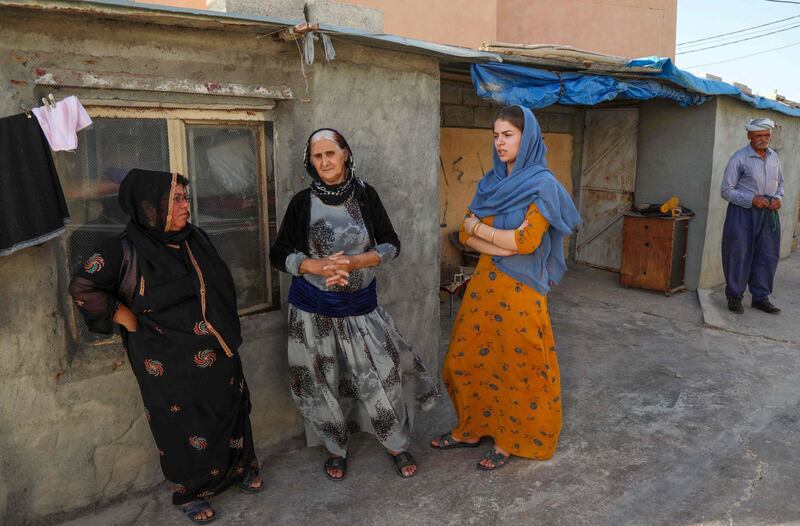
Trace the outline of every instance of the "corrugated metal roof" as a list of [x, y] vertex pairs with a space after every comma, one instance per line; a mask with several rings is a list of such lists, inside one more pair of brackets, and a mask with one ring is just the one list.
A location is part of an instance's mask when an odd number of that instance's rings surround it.
[[[0, 8], [14, 8], [70, 14], [81, 14], [106, 18], [132, 20], [150, 23], [185, 27], [256, 32], [271, 31], [300, 24], [306, 21], [236, 13], [230, 13], [138, 3], [126, 0], [0, 0]], [[320, 24], [320, 29], [338, 38], [358, 43], [366, 46], [430, 56], [444, 62], [457, 62], [478, 63], [502, 60], [501, 56], [495, 53], [454, 46], [439, 44], [387, 34], [374, 34], [347, 27]]]

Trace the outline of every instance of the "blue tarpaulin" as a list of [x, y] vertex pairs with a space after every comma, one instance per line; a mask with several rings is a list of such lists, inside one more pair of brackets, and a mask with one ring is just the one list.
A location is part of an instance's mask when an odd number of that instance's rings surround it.
[[791, 107], [778, 101], [758, 96], [749, 95], [733, 85], [720, 81], [700, 78], [684, 70], [677, 68], [669, 58], [655, 57], [648, 57], [630, 60], [626, 65], [630, 67], [651, 68], [659, 72], [654, 72], [652, 76], [671, 81], [689, 90], [706, 95], [722, 95], [735, 97], [759, 109], [771, 110], [795, 117], [800, 117], [800, 108]]
[[[572, 105], [594, 105], [613, 100], [646, 100], [656, 98], [670, 99], [684, 107], [701, 104], [714, 95], [723, 95], [736, 97], [760, 109], [771, 109], [788, 115], [800, 117], [800, 108], [794, 108], [773, 100], [748, 95], [737, 88], [724, 82], [702, 79], [675, 67], [669, 58], [649, 57], [630, 61], [626, 66], [653, 69], [652, 79], [631, 79], [574, 72], [557, 72], [504, 63], [477, 64], [472, 66], [472, 81], [478, 95], [504, 105], [519, 104], [536, 110], [553, 104]], [[665, 79], [682, 87], [677, 87], [664, 83]]]

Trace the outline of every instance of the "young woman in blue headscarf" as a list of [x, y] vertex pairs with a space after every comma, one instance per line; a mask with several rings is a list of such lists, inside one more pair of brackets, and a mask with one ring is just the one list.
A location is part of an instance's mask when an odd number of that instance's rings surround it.
[[491, 437], [494, 442], [478, 464], [479, 469], [492, 470], [505, 465], [511, 455], [542, 460], [554, 455], [561, 426], [560, 381], [553, 334], [547, 308], [547, 294], [551, 286], [559, 281], [566, 269], [563, 250], [563, 238], [571, 233], [581, 220], [570, 196], [548, 168], [545, 159], [546, 149], [538, 123], [529, 109], [510, 105], [499, 112], [494, 123], [494, 167], [481, 179], [460, 233], [461, 242], [482, 253], [455, 321], [443, 372], [444, 380], [456, 410], [458, 423], [451, 431], [434, 439], [430, 445], [438, 449], [477, 447], [483, 437]]

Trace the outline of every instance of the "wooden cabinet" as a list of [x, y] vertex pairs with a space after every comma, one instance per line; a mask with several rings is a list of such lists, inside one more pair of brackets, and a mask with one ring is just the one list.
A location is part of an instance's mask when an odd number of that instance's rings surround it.
[[644, 216], [630, 212], [624, 217], [623, 230], [623, 241], [620, 282], [623, 286], [640, 288], [672, 293], [684, 289], [685, 261], [689, 220], [692, 216], [666, 217]]

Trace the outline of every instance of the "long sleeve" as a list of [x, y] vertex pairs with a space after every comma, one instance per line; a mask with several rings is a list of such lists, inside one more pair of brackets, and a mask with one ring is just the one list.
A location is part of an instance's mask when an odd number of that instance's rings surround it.
[[533, 253], [540, 244], [543, 236], [549, 227], [549, 223], [540, 212], [535, 204], [531, 204], [526, 213], [525, 220], [529, 223], [523, 228], [515, 231], [515, 239], [518, 253], [523, 254], [528, 254]]
[[[400, 240], [393, 226], [386, 210], [377, 192], [372, 187], [368, 186], [367, 189], [369, 195], [368, 200], [373, 223], [373, 231], [377, 250], [383, 262], [385, 257], [396, 257], [399, 255], [401, 248]], [[386, 244], [390, 244], [395, 248], [394, 255], [386, 247], [378, 248]]]
[[118, 292], [123, 253], [119, 238], [115, 237], [104, 241], [96, 250], [81, 266], [74, 274], [69, 286], [69, 292], [90, 331], [106, 334], [112, 334], [114, 325], [113, 318], [120, 303]]
[[461, 245], [466, 246], [466, 241], [469, 239], [470, 235], [464, 230], [463, 221], [461, 221], [458, 234], [459, 234], [459, 241]]
[[309, 257], [301, 252], [297, 251], [290, 254], [286, 257], [285, 262], [285, 271], [297, 277], [301, 276], [300, 267], [303, 261]]
[[302, 249], [303, 242], [301, 233], [305, 225], [303, 211], [307, 211], [307, 207], [302, 207], [303, 199], [309, 198], [304, 192], [300, 192], [293, 197], [288, 206], [277, 234], [276, 240], [270, 248], [270, 263], [280, 271], [295, 274], [299, 270], [290, 268], [296, 265], [298, 269], [301, 261], [295, 254], [303, 254]]
[[779, 160], [778, 162], [778, 167], [777, 184], [778, 182], [777, 190], [774, 196], [782, 200], [784, 195], [784, 179], [782, 169], [782, 167]]
[[738, 206], [745, 208], [751, 208], [753, 199], [756, 196], [753, 193], [736, 189], [742, 170], [741, 162], [737, 155], [729, 160], [724, 172], [721, 188], [721, 194], [722, 198]]

